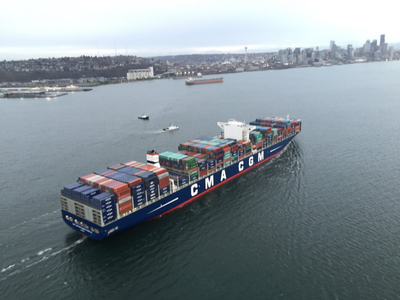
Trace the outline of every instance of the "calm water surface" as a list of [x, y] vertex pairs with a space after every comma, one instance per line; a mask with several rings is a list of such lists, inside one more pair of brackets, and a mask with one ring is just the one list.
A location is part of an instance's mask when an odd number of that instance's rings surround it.
[[[400, 107], [399, 62], [392, 62], [224, 75], [224, 84], [186, 86], [181, 80], [158, 80], [98, 87], [88, 93], [75, 93], [55, 99], [0, 99], [0, 287], [1, 299], [304, 299], [398, 299], [400, 292], [400, 150]], [[215, 190], [182, 208], [160, 218], [125, 231], [102, 242], [88, 240], [75, 233], [60, 218], [59, 190], [82, 175], [127, 160], [145, 161], [145, 152], [150, 149], [176, 151], [178, 144], [200, 136], [212, 136], [221, 133], [216, 122], [234, 118], [248, 122], [258, 117], [288, 115], [303, 120], [303, 131], [282, 155]], [[181, 127], [178, 131], [164, 133], [160, 130], [171, 122]], [[152, 117], [148, 122], [136, 119], [144, 112]]]

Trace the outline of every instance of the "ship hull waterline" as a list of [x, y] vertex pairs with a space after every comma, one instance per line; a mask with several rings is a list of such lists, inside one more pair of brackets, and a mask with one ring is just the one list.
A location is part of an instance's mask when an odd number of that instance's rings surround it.
[[257, 166], [280, 154], [297, 134], [274, 145], [259, 151], [231, 164], [231, 165], [204, 177], [196, 181], [191, 182], [186, 186], [146, 206], [112, 222], [103, 227], [65, 211], [61, 210], [63, 220], [70, 227], [81, 234], [95, 240], [102, 240], [107, 237], [120, 231], [160, 216], [180, 207], [194, 200], [212, 190], [252, 169]]

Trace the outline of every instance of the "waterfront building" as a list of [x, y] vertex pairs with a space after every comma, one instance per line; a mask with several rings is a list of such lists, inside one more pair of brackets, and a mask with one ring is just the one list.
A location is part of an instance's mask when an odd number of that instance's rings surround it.
[[389, 51], [388, 52], [389, 56], [389, 60], [393, 60], [394, 54], [395, 51], [393, 46], [391, 46], [390, 48], [389, 46]]
[[150, 78], [154, 78], [154, 74], [153, 67], [150, 67], [146, 69], [133, 69], [128, 71], [127, 76], [127, 80], [129, 81], [133, 80]]

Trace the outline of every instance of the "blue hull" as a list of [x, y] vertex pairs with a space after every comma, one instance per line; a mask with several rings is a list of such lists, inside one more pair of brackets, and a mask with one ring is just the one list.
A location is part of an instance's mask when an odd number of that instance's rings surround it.
[[63, 219], [71, 228], [92, 239], [101, 240], [120, 231], [156, 217], [166, 213], [196, 199], [213, 189], [219, 186], [268, 160], [282, 152], [295, 136], [295, 135], [274, 145], [264, 149], [241, 160], [235, 162], [231, 165], [212, 174], [190, 183], [186, 186], [155, 202], [126, 216], [116, 220], [102, 227], [91, 222], [73, 215], [73, 220], [71, 214], [61, 209]]

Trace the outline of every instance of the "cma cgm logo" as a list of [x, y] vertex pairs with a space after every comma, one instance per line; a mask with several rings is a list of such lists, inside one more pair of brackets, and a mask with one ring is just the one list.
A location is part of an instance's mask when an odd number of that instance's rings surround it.
[[[212, 176], [205, 178], [204, 185], [205, 183], [205, 190], [206, 190], [214, 186], [215, 183], [214, 176], [213, 174]], [[191, 187], [191, 195], [192, 197], [197, 195], [199, 187], [200, 187], [198, 183], [194, 183]], [[227, 179], [226, 173], [225, 169], [224, 171], [223, 169], [220, 175], [220, 182], [221, 182]]]
[[[205, 190], [206, 190], [214, 186], [215, 182], [214, 179], [214, 175], [210, 175], [212, 176], [205, 178], [204, 185], [205, 183]], [[191, 185], [191, 196], [193, 197], [197, 195], [198, 194], [200, 185], [197, 183], [195, 183]], [[222, 169], [221, 173], [219, 183], [227, 179], [226, 171]], [[243, 160], [238, 163], [238, 171], [240, 172], [244, 170], [244, 162]], [[254, 157], [252, 156], [248, 159], [248, 163], [249, 167], [253, 166], [254, 164]], [[258, 152], [258, 162], [264, 160], [264, 152], [260, 152], [259, 154]]]

